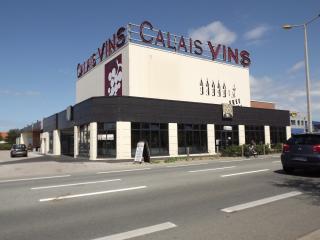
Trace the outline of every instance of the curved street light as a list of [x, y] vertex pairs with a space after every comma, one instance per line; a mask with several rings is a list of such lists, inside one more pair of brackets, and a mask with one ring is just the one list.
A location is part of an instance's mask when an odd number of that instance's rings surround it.
[[295, 27], [303, 27], [304, 29], [304, 37], [305, 57], [305, 61], [306, 81], [306, 85], [307, 103], [307, 112], [308, 128], [308, 132], [312, 132], [313, 131], [312, 126], [311, 108], [310, 93], [310, 83], [309, 68], [308, 49], [307, 30], [307, 25], [314, 21], [318, 18], [320, 17], [320, 14], [317, 15], [317, 16], [306, 22], [298, 25], [286, 24], [281, 27], [286, 30], [287, 30], [291, 29]]

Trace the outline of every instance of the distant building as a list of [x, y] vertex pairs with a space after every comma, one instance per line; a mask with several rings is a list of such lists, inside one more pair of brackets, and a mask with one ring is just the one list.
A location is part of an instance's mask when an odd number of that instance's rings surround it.
[[316, 132], [320, 132], [320, 122], [318, 121], [312, 121], [313, 127], [313, 131]]
[[262, 101], [251, 100], [251, 107], [254, 108], [270, 109], [275, 109], [275, 103]]
[[291, 133], [294, 134], [298, 134], [305, 133], [307, 130], [307, 124], [308, 124], [306, 115], [303, 114], [298, 112], [290, 112], [290, 117]]
[[0, 135], [2, 139], [0, 142], [0, 144], [5, 143], [6, 143], [5, 139], [7, 138], [8, 134], [8, 132], [0, 132]]

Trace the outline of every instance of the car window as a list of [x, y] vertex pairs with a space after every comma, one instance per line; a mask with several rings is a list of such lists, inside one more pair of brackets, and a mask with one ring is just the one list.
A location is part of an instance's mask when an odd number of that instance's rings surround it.
[[320, 135], [297, 135], [292, 137], [286, 142], [290, 145], [313, 145], [320, 144]]

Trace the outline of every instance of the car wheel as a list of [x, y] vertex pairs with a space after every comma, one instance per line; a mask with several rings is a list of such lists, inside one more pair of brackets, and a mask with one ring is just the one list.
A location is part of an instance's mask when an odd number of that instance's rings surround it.
[[285, 172], [289, 174], [293, 173], [294, 172], [294, 168], [293, 167], [283, 166], [284, 173]]
[[15, 157], [13, 155], [13, 154], [10, 154], [11, 158]]

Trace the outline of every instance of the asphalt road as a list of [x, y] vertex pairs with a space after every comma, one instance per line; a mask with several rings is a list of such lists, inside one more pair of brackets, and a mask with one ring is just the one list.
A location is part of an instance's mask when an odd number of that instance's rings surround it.
[[135, 169], [105, 172], [57, 175], [38, 179], [13, 179], [0, 181], [0, 240], [9, 240], [30, 239], [34, 240], [55, 239], [99, 240], [134, 239], [208, 239], [228, 240], [232, 239], [255, 240], [259, 239], [286, 240], [298, 239], [320, 228], [320, 174], [299, 172], [294, 175], [287, 175], [282, 172], [279, 158], [269, 157], [268, 158], [231, 161], [213, 161], [206, 164], [186, 163], [180, 166], [137, 165]]

